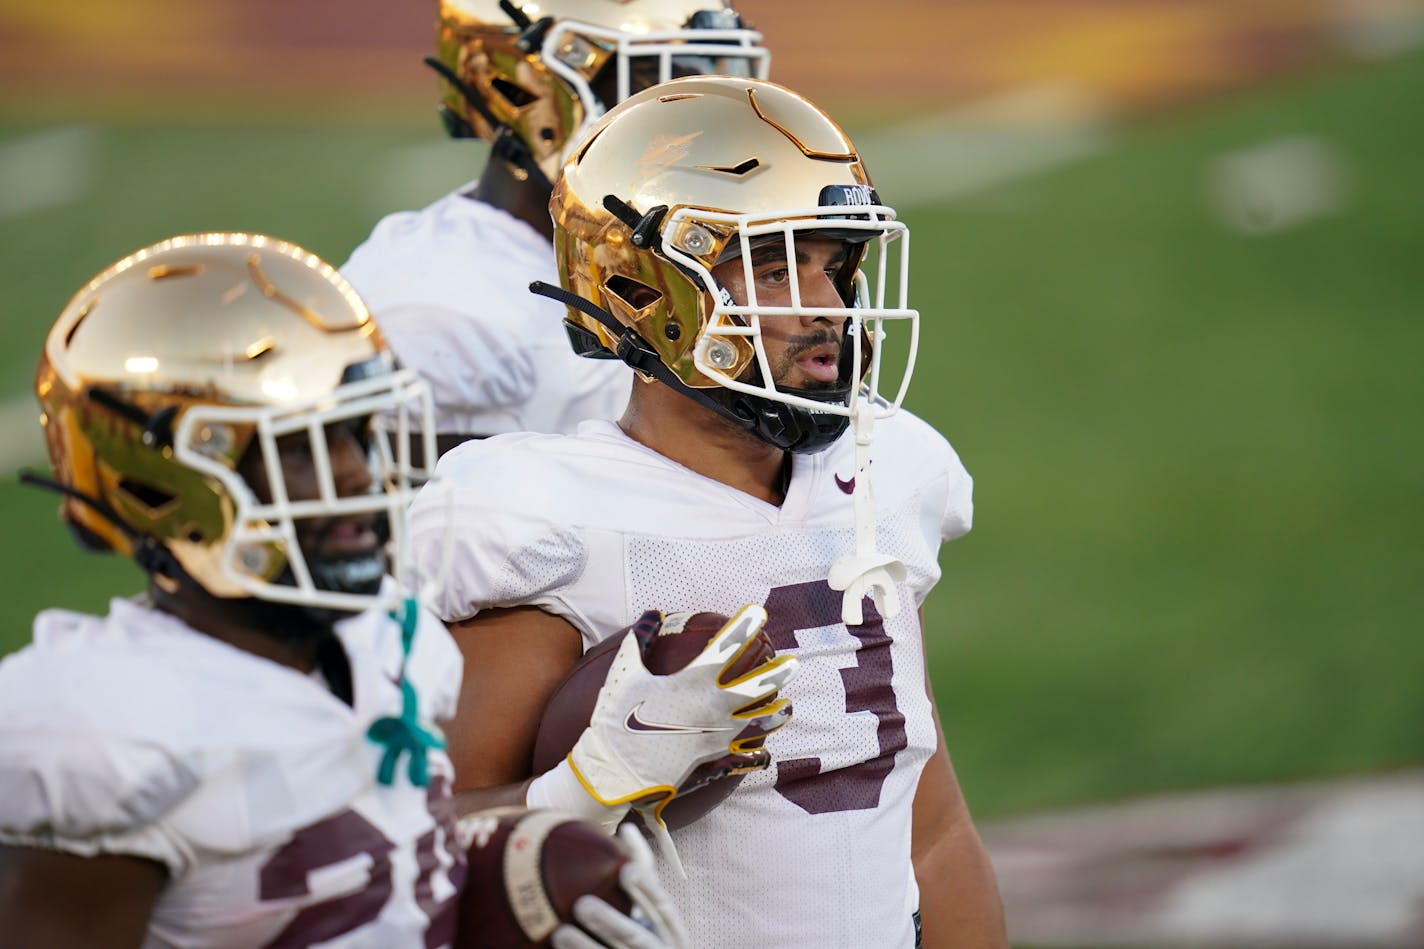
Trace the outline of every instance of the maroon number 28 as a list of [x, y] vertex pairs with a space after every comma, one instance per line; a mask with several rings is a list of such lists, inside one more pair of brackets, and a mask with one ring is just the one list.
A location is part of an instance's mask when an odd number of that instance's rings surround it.
[[[306, 905], [264, 949], [302, 949], [351, 932], [377, 919], [393, 892], [390, 854], [396, 847], [375, 826], [349, 808], [301, 829], [265, 863], [260, 872], [260, 898], [265, 901], [309, 896], [309, 873], [363, 855], [369, 856], [366, 885], [342, 897]], [[438, 901], [432, 896], [431, 875], [442, 865], [437, 853], [437, 833], [433, 829], [415, 842], [418, 874], [415, 884], [415, 900], [430, 921], [424, 942], [429, 949], [450, 944], [454, 937], [455, 903], [453, 897]], [[450, 817], [446, 778], [437, 775], [430, 784], [427, 805], [443, 829], [451, 883], [458, 889], [464, 873]]]

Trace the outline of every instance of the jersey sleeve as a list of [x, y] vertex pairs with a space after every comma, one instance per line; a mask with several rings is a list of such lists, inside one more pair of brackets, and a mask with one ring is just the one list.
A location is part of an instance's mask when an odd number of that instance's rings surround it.
[[469, 619], [484, 609], [529, 604], [566, 617], [568, 609], [562, 593], [584, 573], [588, 550], [572, 525], [558, 522], [545, 513], [551, 510], [548, 495], [554, 487], [540, 478], [527, 476], [529, 469], [512, 463], [500, 442], [525, 436], [506, 436], [460, 446], [440, 459], [436, 480], [421, 490], [410, 510], [413, 567], [416, 580], [433, 612], [447, 623]]
[[517, 405], [531, 398], [537, 379], [531, 345], [518, 321], [500, 324], [447, 306], [430, 303], [407, 303], [383, 307], [372, 314], [401, 365], [414, 369], [430, 384], [435, 403], [488, 411]]
[[973, 517], [973, 479], [952, 447], [946, 443], [948, 454], [946, 503], [941, 524], [941, 540], [947, 542], [967, 534], [972, 527]]
[[383, 219], [340, 269], [369, 306], [379, 328], [402, 365], [417, 372], [431, 387], [441, 433], [486, 435], [522, 429], [518, 407], [534, 397], [539, 371], [535, 354], [541, 312], [530, 312], [539, 301], [528, 292], [529, 270], [521, 244], [503, 239], [503, 231], [455, 212], [472, 210], [466, 198], [448, 197], [420, 212], [399, 212]]
[[105, 703], [94, 701], [91, 677], [71, 669], [56, 670], [44, 655], [23, 652], [0, 665], [0, 843], [59, 850], [84, 857], [108, 854], [142, 857], [162, 863], [173, 876], [180, 874], [192, 858], [186, 845], [163, 820], [199, 786], [199, 775], [163, 745], [108, 726]]
[[893, 471], [875, 472], [877, 502], [884, 496], [892, 502], [898, 493], [913, 492], [919, 499], [919, 523], [925, 542], [933, 546], [956, 539], [968, 533], [973, 523], [973, 480], [951, 443], [933, 426], [903, 408], [876, 430], [876, 440], [884, 439], [886, 458], [892, 459]]

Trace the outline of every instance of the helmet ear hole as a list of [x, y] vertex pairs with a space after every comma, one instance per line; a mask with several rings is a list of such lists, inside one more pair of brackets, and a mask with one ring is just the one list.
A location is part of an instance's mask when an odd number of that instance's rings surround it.
[[512, 82], [499, 77], [493, 77], [490, 83], [492, 88], [509, 103], [512, 108], [520, 109], [536, 101], [538, 97]]
[[645, 310], [659, 302], [663, 295], [657, 290], [642, 283], [620, 275], [614, 275], [605, 282], [604, 289], [634, 312]]
[[147, 484], [129, 479], [123, 479], [118, 484], [118, 488], [147, 510], [150, 516], [156, 516], [161, 513], [162, 509], [172, 505], [178, 498], [171, 493]]

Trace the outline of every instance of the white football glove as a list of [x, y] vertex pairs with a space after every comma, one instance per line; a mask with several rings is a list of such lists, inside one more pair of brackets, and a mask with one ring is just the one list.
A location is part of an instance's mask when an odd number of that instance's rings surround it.
[[797, 671], [797, 659], [782, 654], [724, 685], [718, 679], [766, 622], [766, 612], [758, 605], [745, 606], [714, 635], [702, 652], [678, 672], [660, 676], [648, 671], [641, 657], [662, 626], [663, 616], [654, 610], [644, 614], [619, 646], [589, 724], [563, 763], [531, 784], [527, 800], [530, 805], [567, 809], [612, 831], [631, 804], [655, 817], [678, 793], [725, 774], [757, 770], [770, 764], [770, 755], [764, 748], [747, 746], [785, 724], [790, 718], [790, 702], [776, 694]]
[[588, 895], [582, 897], [575, 903], [573, 911], [579, 926], [565, 924], [555, 930], [551, 938], [553, 949], [686, 949], [689, 941], [685, 926], [670, 897], [657, 880], [653, 867], [653, 855], [641, 833], [632, 824], [624, 824], [618, 834], [632, 854], [632, 860], [621, 869], [620, 883], [635, 905], [631, 915], [625, 915], [597, 897]]

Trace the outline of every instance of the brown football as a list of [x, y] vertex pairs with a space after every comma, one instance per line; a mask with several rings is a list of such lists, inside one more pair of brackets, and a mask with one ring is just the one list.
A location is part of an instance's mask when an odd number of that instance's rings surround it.
[[559, 924], [572, 921], [572, 905], [579, 897], [591, 893], [627, 914], [633, 905], [618, 883], [619, 871], [630, 858], [624, 844], [592, 825], [555, 812], [512, 807], [475, 813], [459, 820], [462, 841], [467, 841], [468, 871], [460, 898], [459, 921], [453, 949], [525, 949], [550, 946], [550, 934]]
[[[536, 739], [533, 760], [534, 774], [541, 774], [558, 764], [568, 753], [588, 725], [615, 653], [632, 626], [619, 630], [587, 651], [553, 692], [544, 709]], [[643, 660], [651, 673], [661, 675], [677, 672], [693, 660], [729, 619], [714, 611], [691, 614], [667, 613], [663, 628]], [[676, 829], [698, 820], [730, 795], [744, 776], [735, 774], [709, 783], [674, 799], [661, 813], [669, 828]], [[725, 683], [776, 657], [776, 652], [764, 631], [759, 631], [721, 677]], [[759, 747], [762, 739], [755, 739], [748, 747]]]

